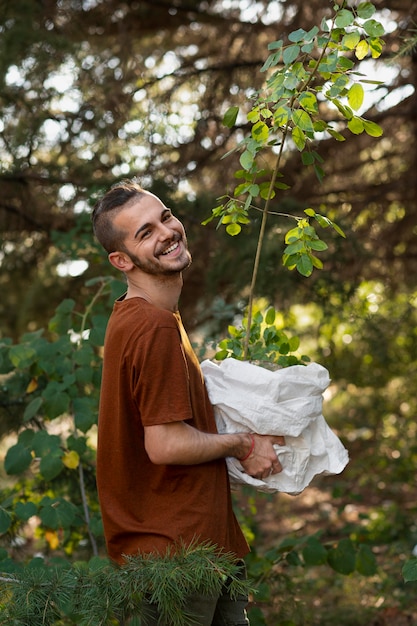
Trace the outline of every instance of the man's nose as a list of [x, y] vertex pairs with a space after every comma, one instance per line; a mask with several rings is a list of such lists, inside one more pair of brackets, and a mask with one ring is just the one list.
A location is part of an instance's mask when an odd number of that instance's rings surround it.
[[158, 233], [158, 238], [161, 240], [166, 240], [172, 238], [173, 234], [173, 229], [163, 223], [162, 222], [159, 226]]

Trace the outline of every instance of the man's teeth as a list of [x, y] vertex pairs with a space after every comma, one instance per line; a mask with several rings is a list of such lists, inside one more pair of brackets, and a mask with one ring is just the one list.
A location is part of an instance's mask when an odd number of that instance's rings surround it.
[[178, 247], [179, 243], [177, 242], [176, 242], [173, 244], [166, 250], [161, 254], [165, 255], [168, 254], [173, 251]]

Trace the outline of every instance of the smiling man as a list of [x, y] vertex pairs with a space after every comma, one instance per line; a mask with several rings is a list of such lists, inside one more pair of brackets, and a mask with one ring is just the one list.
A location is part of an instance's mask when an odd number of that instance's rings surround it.
[[[184, 226], [160, 200], [133, 181], [125, 181], [114, 186], [97, 202], [93, 212], [93, 225], [96, 236], [107, 252], [110, 263], [126, 276], [127, 291], [114, 305], [106, 333], [98, 428], [97, 481], [108, 553], [113, 560], [121, 564], [125, 555], [140, 553], [162, 554], [177, 544], [208, 541], [241, 560], [248, 551], [247, 544], [233, 512], [225, 457], [238, 457], [247, 473], [260, 478], [282, 470], [272, 445], [284, 443], [284, 438], [245, 433], [218, 434], [200, 367], [182, 324], [177, 304], [184, 283], [182, 273], [191, 263]], [[194, 626], [247, 626], [246, 598], [230, 598], [226, 590], [218, 597], [190, 597], [187, 607], [195, 616]], [[157, 608], [150, 605], [147, 626], [158, 625]]]

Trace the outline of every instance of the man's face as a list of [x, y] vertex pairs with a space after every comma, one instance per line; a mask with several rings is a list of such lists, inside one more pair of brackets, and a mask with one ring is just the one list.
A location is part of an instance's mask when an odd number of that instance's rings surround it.
[[181, 272], [191, 264], [191, 256], [188, 250], [186, 235], [183, 225], [159, 199], [148, 191], [140, 199], [134, 200], [115, 217], [114, 225], [124, 233], [124, 250], [136, 267], [145, 273], [155, 275], [169, 275]]

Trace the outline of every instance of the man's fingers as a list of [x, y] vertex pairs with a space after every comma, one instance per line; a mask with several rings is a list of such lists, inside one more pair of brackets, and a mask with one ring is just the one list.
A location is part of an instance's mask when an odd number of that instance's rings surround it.
[[274, 437], [274, 443], [279, 445], [284, 446], [286, 445], [285, 438], [284, 436], [278, 436]]

